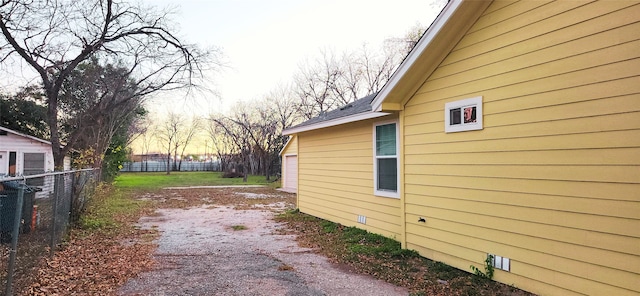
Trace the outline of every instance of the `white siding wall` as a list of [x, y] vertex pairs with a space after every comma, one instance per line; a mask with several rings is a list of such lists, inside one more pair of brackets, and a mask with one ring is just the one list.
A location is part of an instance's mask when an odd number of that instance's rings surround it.
[[0, 152], [5, 152], [7, 159], [1, 163], [7, 167], [0, 170], [1, 171], [8, 171], [8, 158], [9, 152], [16, 152], [16, 174], [22, 174], [24, 167], [23, 168], [24, 160], [24, 153], [45, 153], [45, 171], [54, 171], [54, 163], [52, 151], [50, 145], [25, 137], [9, 133], [6, 135], [0, 136]]

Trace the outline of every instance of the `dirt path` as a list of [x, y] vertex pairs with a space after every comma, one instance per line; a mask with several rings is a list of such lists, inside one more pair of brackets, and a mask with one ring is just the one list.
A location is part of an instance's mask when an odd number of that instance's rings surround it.
[[[157, 240], [158, 248], [154, 256], [158, 264], [156, 269], [128, 282], [119, 290], [119, 295], [407, 295], [408, 291], [367, 276], [352, 274], [337, 267], [310, 250], [298, 247], [293, 236], [276, 234], [277, 229], [282, 226], [272, 220], [273, 211], [269, 209], [283, 205], [254, 205], [252, 210], [239, 210], [229, 206], [205, 206], [182, 209], [162, 209], [157, 211], [157, 215], [140, 219], [140, 225], [144, 228], [157, 228], [161, 234]], [[234, 194], [249, 199], [255, 198], [254, 193]]]

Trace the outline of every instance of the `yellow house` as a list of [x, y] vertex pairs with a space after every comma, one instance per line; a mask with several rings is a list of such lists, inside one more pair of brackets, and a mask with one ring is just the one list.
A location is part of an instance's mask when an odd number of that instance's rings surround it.
[[494, 255], [495, 280], [543, 295], [638, 295], [640, 291], [640, 1], [473, 1], [455, 0], [450, 1], [381, 92], [283, 132], [296, 137], [298, 207], [300, 211], [346, 225], [355, 226], [399, 240], [405, 248], [417, 250], [421, 255], [471, 272], [469, 265], [481, 266], [489, 254]]

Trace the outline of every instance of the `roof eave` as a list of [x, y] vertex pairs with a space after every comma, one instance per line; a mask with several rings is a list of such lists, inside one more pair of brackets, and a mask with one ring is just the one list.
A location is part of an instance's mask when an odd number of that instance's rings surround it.
[[18, 132], [7, 128], [3, 127], [0, 126], [0, 130], [7, 131], [5, 132], [11, 133], [15, 135], [23, 137], [39, 142], [49, 145], [51, 145], [51, 142], [45, 140], [32, 136], [21, 133]]
[[366, 112], [360, 113], [349, 116], [334, 119], [314, 124], [286, 129], [281, 133], [284, 135], [291, 135], [303, 132], [319, 129], [335, 126], [352, 122], [360, 121], [368, 119], [376, 118], [385, 116], [391, 114], [384, 112], [377, 112], [370, 111]]
[[462, 0], [451, 0], [445, 7], [415, 46], [372, 102], [372, 110], [380, 112], [387, 112], [400, 111], [408, 98], [414, 94], [461, 39], [492, 1]]

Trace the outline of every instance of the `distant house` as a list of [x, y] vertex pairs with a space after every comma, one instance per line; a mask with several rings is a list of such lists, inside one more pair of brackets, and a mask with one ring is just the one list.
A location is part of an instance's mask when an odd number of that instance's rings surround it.
[[451, 0], [379, 94], [283, 131], [296, 139], [298, 207], [302, 212], [397, 239], [404, 248], [414, 249], [424, 256], [470, 272], [470, 265], [481, 267], [489, 254], [494, 258], [495, 280], [543, 295], [638, 295], [640, 291], [640, 20], [639, 1], [477, 1]]
[[[15, 176], [40, 174], [46, 172], [54, 170], [54, 160], [50, 142], [35, 137], [20, 133], [4, 127], [0, 127], [0, 176], [5, 175]], [[68, 158], [65, 161], [65, 170], [70, 169], [70, 162]]]

